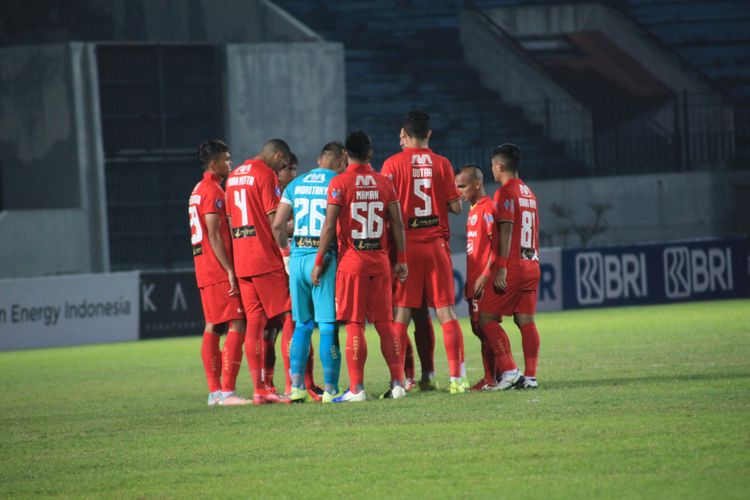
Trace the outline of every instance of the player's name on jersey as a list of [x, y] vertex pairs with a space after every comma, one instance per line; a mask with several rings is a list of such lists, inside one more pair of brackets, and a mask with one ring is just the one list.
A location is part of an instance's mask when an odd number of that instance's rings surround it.
[[358, 250], [367, 251], [374, 250], [378, 250], [382, 249], [381, 243], [379, 238], [377, 239], [366, 239], [356, 240], [355, 248]]
[[364, 191], [356, 190], [356, 200], [375, 200], [379, 199], [379, 192], [376, 190], [372, 190]]
[[320, 240], [316, 237], [295, 237], [294, 240], [296, 246], [300, 248], [319, 248]]
[[254, 185], [254, 176], [237, 176], [235, 177], [230, 177], [227, 181], [227, 186], [253, 185]]
[[431, 167], [426, 168], [422, 167], [412, 167], [412, 178], [430, 178], [433, 176]]
[[434, 216], [414, 217], [408, 219], [408, 226], [411, 228], [420, 228], [433, 227], [439, 225], [439, 219], [437, 215], [432, 215]]
[[252, 237], [256, 236], [256, 230], [254, 226], [249, 225], [235, 228], [232, 228], [232, 237], [235, 239], [248, 237]]
[[299, 185], [295, 187], [294, 192], [295, 195], [316, 195], [320, 196], [323, 195], [327, 195], [327, 186], [315, 186]]
[[478, 231], [474, 230], [470, 231], [468, 231], [466, 235], [468, 239], [469, 238], [473, 238], [477, 236], [478, 235]]
[[536, 200], [532, 199], [523, 198], [519, 198], [518, 200], [521, 207], [530, 208], [535, 208], [537, 207]]
[[199, 244], [192, 247], [192, 254], [193, 256], [202, 255], [202, 245]]

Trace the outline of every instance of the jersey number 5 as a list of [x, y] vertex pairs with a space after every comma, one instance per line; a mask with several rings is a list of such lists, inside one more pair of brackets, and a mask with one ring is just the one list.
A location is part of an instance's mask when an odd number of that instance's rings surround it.
[[413, 186], [414, 193], [416, 196], [424, 201], [424, 208], [415, 207], [415, 215], [419, 217], [428, 216], [432, 215], [432, 199], [430, 194], [431, 184], [431, 179], [427, 178], [428, 179], [415, 179]]
[[371, 202], [355, 202], [351, 204], [351, 215], [353, 219], [361, 224], [362, 230], [352, 229], [352, 238], [356, 240], [380, 238], [383, 233], [384, 223], [382, 216], [384, 205], [382, 201], [375, 201]]

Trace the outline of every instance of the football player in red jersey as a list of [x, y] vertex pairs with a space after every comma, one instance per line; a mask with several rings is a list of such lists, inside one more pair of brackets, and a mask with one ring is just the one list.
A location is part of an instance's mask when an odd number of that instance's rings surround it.
[[410, 279], [402, 284], [397, 285], [394, 296], [395, 316], [394, 325], [400, 338], [405, 339], [412, 308], [420, 308], [425, 304], [436, 309], [436, 314], [442, 327], [450, 374], [450, 393], [464, 393], [468, 385], [465, 381], [463, 366], [463, 335], [454, 310], [454, 286], [452, 266], [448, 245], [449, 233], [448, 212], [461, 213], [461, 197], [456, 188], [452, 166], [446, 158], [436, 154], [428, 147], [431, 134], [429, 115], [420, 111], [412, 111], [407, 116], [400, 133], [400, 138], [405, 146], [403, 151], [387, 159], [384, 163], [381, 173], [392, 180], [397, 191], [406, 228], [407, 248], [407, 263], [410, 270]]
[[[191, 237], [197, 283], [200, 291], [205, 320], [205, 325], [201, 352], [209, 389], [208, 405], [242, 405], [250, 402], [235, 393], [235, 384], [241, 361], [245, 329], [244, 316], [231, 256], [231, 241], [225, 206], [225, 193], [220, 184], [228, 175], [231, 169], [230, 153], [226, 144], [219, 140], [206, 140], [198, 147], [198, 159], [204, 169], [203, 179], [193, 189], [189, 202]], [[219, 352], [219, 336], [228, 323], [229, 327], [223, 353]]]
[[[357, 402], [366, 400], [364, 388], [364, 367], [367, 356], [367, 346], [364, 333], [366, 320], [373, 322], [380, 337], [381, 351], [388, 365], [391, 377], [391, 387], [384, 396], [396, 399], [407, 395], [403, 383], [403, 355], [400, 340], [393, 330], [393, 313], [391, 299], [391, 272], [403, 283], [407, 275], [404, 228], [397, 197], [391, 181], [374, 171], [369, 163], [372, 156], [372, 147], [369, 137], [361, 130], [348, 135], [345, 145], [349, 163], [346, 171], [331, 180], [328, 190], [328, 203], [317, 255], [311, 276], [312, 284], [317, 285], [322, 272], [326, 250], [336, 235], [340, 247], [336, 280], [336, 311], [338, 320], [344, 322], [347, 333], [346, 356], [350, 382], [349, 390], [332, 402]], [[392, 271], [388, 256], [387, 222], [390, 227], [396, 249], [396, 263]]]
[[494, 215], [498, 230], [498, 239], [496, 263], [496, 273], [493, 278], [494, 286], [486, 288], [484, 300], [480, 304], [480, 321], [484, 327], [485, 323], [494, 322], [502, 315], [512, 315], [521, 333], [525, 364], [523, 376], [517, 369], [504, 372], [498, 386], [499, 390], [514, 387], [537, 388], [536, 373], [540, 340], [534, 320], [536, 310], [538, 285], [540, 277], [538, 238], [539, 217], [536, 197], [530, 189], [519, 177], [520, 149], [514, 144], [504, 144], [495, 148], [492, 153], [492, 168], [494, 179], [503, 185], [494, 195]]
[[263, 379], [263, 332], [269, 320], [280, 317], [284, 334], [293, 332], [294, 326], [290, 313], [291, 305], [287, 275], [284, 268], [281, 252], [273, 236], [271, 225], [280, 197], [277, 172], [289, 163], [291, 153], [286, 142], [280, 139], [271, 139], [264, 144], [259, 154], [239, 166], [228, 177], [226, 188], [228, 212], [231, 218], [231, 232], [233, 240], [234, 265], [247, 321], [245, 351], [254, 387], [253, 404], [289, 402], [288, 398], [280, 397], [267, 387]]
[[492, 274], [495, 254], [492, 250], [495, 239], [493, 202], [485, 193], [483, 183], [483, 174], [477, 165], [465, 165], [460, 171], [456, 178], [457, 187], [461, 193], [464, 200], [471, 204], [467, 220], [467, 275], [464, 296], [469, 304], [472, 331], [480, 340], [485, 376], [471, 389], [478, 390], [491, 390], [496, 388], [496, 367], [499, 374], [517, 368], [513, 361], [507, 334], [500, 328], [498, 320], [487, 315], [483, 317], [488, 323], [480, 323], [480, 303], [484, 298], [488, 280]]

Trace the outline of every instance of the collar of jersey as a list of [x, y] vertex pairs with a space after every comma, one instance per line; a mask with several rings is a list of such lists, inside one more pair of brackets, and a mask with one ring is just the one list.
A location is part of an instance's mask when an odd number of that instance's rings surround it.
[[419, 151], [428, 152], [432, 152], [431, 148], [423, 148], [411, 147], [407, 147], [402, 150], [405, 152], [409, 151], [410, 152], [415, 152]]
[[372, 171], [372, 168], [370, 164], [350, 164], [352, 165], [348, 165], [346, 171], [349, 172], [368, 172]]
[[473, 208], [484, 203], [489, 202], [487, 201], [491, 202], [491, 200], [489, 196], [487, 195], [485, 195], [479, 199], [475, 204], [470, 207]]
[[208, 180], [210, 180], [216, 183], [220, 183], [221, 180], [220, 177], [208, 171], [205, 171], [203, 175], [203, 179]]

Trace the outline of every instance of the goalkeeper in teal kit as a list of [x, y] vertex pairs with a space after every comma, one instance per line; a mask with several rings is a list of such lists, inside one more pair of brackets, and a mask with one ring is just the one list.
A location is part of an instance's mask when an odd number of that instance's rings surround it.
[[300, 175], [285, 188], [273, 222], [274, 235], [282, 250], [288, 246], [287, 222], [293, 213], [294, 225], [288, 269], [293, 318], [295, 326], [290, 353], [292, 388], [290, 399], [294, 402], [305, 402], [313, 400], [305, 388], [304, 375], [308, 357], [311, 336], [317, 322], [320, 334], [319, 353], [324, 372], [325, 390], [322, 399], [322, 403], [329, 403], [334, 398], [341, 395], [338, 386], [341, 361], [336, 324], [335, 297], [336, 265], [336, 249], [334, 245], [327, 253], [327, 264], [318, 286], [313, 286], [309, 279], [314, 265], [327, 205], [327, 190], [331, 179], [343, 170], [346, 165], [344, 145], [338, 142], [332, 142], [325, 145], [318, 159], [319, 167], [304, 175]]

